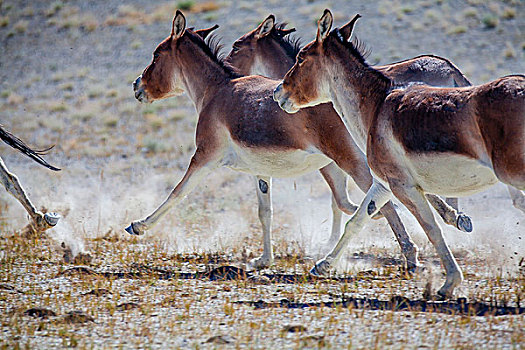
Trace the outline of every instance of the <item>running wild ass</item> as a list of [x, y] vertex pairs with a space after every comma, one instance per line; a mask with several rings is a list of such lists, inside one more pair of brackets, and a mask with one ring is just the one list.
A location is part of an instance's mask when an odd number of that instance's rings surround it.
[[[252, 75], [259, 74], [270, 78], [281, 79], [293, 65], [300, 48], [299, 40], [295, 38], [290, 39], [289, 34], [295, 32], [295, 28], [285, 28], [286, 24], [276, 24], [274, 15], [269, 15], [258, 27], [244, 35], [235, 42], [231, 51], [225, 60], [233, 65], [244, 75]], [[413, 82], [419, 82], [434, 86], [451, 87], [457, 87], [472, 86], [470, 82], [458, 68], [446, 58], [430, 55], [423, 55], [391, 64], [373, 67], [381, 72], [397, 84], [405, 84]], [[525, 213], [525, 195], [511, 186], [507, 186], [514, 206]], [[458, 206], [457, 198], [448, 198], [446, 202], [457, 210]], [[333, 231], [333, 238], [335, 232], [339, 235], [339, 230]], [[339, 118], [333, 111], [334, 118]], [[449, 220], [453, 219], [451, 211]]]
[[[328, 105], [304, 110], [293, 119], [272, 100], [272, 93], [279, 82], [260, 76], [243, 77], [228, 64], [217, 58], [214, 48], [210, 48], [203, 38], [214, 28], [198, 31], [187, 29], [184, 15], [178, 10], [173, 20], [171, 35], [159, 44], [153, 55], [153, 60], [134, 83], [135, 97], [142, 102], [150, 102], [187, 92], [194, 103], [199, 115], [196, 132], [196, 151], [183, 178], [160, 207], [144, 219], [135, 221], [125, 230], [132, 234], [142, 234], [153, 226], [170, 208], [179, 203], [207, 176], [215, 169], [222, 166], [255, 175], [259, 205], [259, 216], [263, 229], [264, 252], [262, 256], [251, 261], [250, 267], [260, 268], [273, 264], [271, 233], [272, 208], [271, 195], [271, 177], [294, 177], [319, 169], [332, 191], [334, 199], [340, 209], [351, 215], [357, 209], [348, 199], [346, 189], [346, 174], [350, 174], [356, 183], [365, 191], [372, 185], [372, 179], [364, 155], [348, 136], [339, 118], [324, 118], [333, 111]], [[408, 236], [391, 203], [387, 203], [382, 212], [389, 222], [402, 248], [409, 270], [417, 267], [417, 249]], [[452, 210], [454, 217], [453, 224], [462, 223], [467, 227], [471, 224], [467, 216], [460, 216]], [[444, 217], [449, 217], [451, 208], [439, 201]]]
[[437, 294], [448, 298], [463, 279], [462, 272], [445, 241], [425, 195], [463, 196], [478, 192], [494, 184], [499, 180], [521, 191], [525, 190], [525, 75], [507, 76], [479, 86], [455, 88], [438, 88], [417, 84], [398, 86], [382, 72], [369, 66], [361, 54], [359, 46], [349, 40], [357, 15], [342, 27], [330, 31], [333, 20], [331, 12], [326, 9], [318, 24], [316, 39], [301, 50], [294, 65], [274, 91], [274, 98], [285, 111], [295, 113], [302, 108], [330, 101], [345, 123], [357, 144], [366, 151], [368, 162], [374, 176], [374, 182], [356, 212], [350, 219], [340, 240], [331, 252], [311, 269], [313, 274], [326, 274], [338, 259], [352, 234], [359, 232], [370, 219], [394, 194], [416, 218], [434, 246], [446, 270], [446, 281]]
[[[60, 216], [55, 213], [43, 213], [37, 210], [28, 197], [20, 183], [16, 175], [10, 172], [0, 157], [0, 179], [6, 190], [18, 200], [29, 214], [31, 220], [30, 227], [34, 232], [39, 233], [53, 227], [58, 223]], [[24, 142], [8, 131], [0, 124], [0, 139], [13, 148], [26, 155], [38, 163], [54, 171], [59, 171], [60, 169], [53, 166], [46, 162], [41, 156], [47, 153], [53, 146], [42, 150], [34, 150], [27, 146]]]

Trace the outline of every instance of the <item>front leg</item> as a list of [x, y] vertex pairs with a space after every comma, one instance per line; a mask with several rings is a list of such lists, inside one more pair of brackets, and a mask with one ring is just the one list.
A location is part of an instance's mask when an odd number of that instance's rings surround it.
[[[338, 241], [341, 235], [341, 228], [342, 214], [343, 212], [348, 215], [354, 214], [358, 207], [348, 197], [347, 182], [348, 184], [348, 175], [334, 162], [333, 162], [319, 170], [321, 174], [331, 189], [332, 195], [332, 225], [331, 234], [327, 244], [327, 250], [332, 248]], [[379, 211], [372, 219], [377, 220], [383, 218], [383, 216]]]
[[263, 255], [250, 261], [248, 265], [249, 270], [266, 268], [272, 265], [274, 261], [272, 242], [272, 227], [273, 211], [271, 190], [272, 188], [272, 178], [270, 177], [256, 176], [256, 189], [258, 200], [258, 215], [262, 226], [263, 234], [263, 247], [264, 245]]
[[339, 260], [352, 235], [360, 231], [364, 226], [390, 199], [391, 195], [390, 191], [378, 182], [374, 180], [373, 184], [368, 191], [357, 210], [347, 223], [346, 223], [344, 232], [336, 245], [326, 257], [318, 262], [310, 272], [314, 275], [326, 275], [337, 261]]
[[[403, 255], [406, 261], [406, 267], [408, 271], [415, 271], [419, 265], [418, 262], [418, 249], [406, 231], [404, 226], [395, 210], [394, 205], [390, 202], [383, 206], [380, 212], [374, 215], [373, 219], [382, 213], [387, 220], [393, 232], [395, 237], [399, 244]], [[338, 165], [353, 178], [358, 187], [365, 193], [368, 191], [373, 181], [372, 177], [364, 156], [360, 157], [354, 153], [354, 157], [347, 157], [339, 160]], [[352, 163], [348, 161], [352, 159]]]
[[43, 213], [37, 210], [28, 197], [21, 185], [16, 175], [10, 172], [1, 158], [0, 159], [0, 179], [6, 190], [18, 200], [29, 214], [32, 222], [30, 225], [32, 230], [38, 233], [53, 227], [57, 224], [60, 218], [60, 215], [53, 213]]
[[135, 221], [125, 229], [128, 233], [136, 235], [141, 235], [145, 233], [145, 231], [151, 228], [175, 205], [181, 202], [210, 172], [219, 166], [219, 160], [213, 155], [207, 155], [198, 149], [197, 150], [193, 157], [187, 170], [182, 179], [172, 191], [166, 200], [151, 214], [144, 219]]

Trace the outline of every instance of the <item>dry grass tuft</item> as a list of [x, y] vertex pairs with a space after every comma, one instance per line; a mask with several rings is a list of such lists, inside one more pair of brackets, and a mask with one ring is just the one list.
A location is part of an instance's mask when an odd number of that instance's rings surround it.
[[6, 27], [8, 26], [10, 21], [9, 22], [9, 17], [7, 16], [0, 16], [0, 27]]
[[29, 21], [25, 20], [20, 20], [16, 22], [13, 27], [16, 32], [21, 34], [26, 32], [29, 26]]
[[482, 21], [482, 22], [486, 28], [491, 29], [495, 28], [498, 26], [499, 22], [499, 20], [497, 16], [493, 14], [487, 14], [483, 16]]
[[190, 8], [191, 12], [196, 13], [206, 12], [215, 11], [219, 9], [220, 9], [220, 5], [217, 2], [213, 1], [207, 1], [203, 3], [200, 3], [196, 4]]
[[23, 103], [25, 99], [22, 95], [17, 94], [13, 92], [10, 92], [7, 98], [7, 103], [10, 105], [18, 105]]

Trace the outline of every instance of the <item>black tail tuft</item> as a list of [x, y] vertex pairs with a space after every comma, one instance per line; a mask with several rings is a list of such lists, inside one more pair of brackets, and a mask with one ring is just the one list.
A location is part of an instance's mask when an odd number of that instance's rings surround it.
[[57, 171], [62, 169], [55, 167], [51, 165], [40, 156], [47, 154], [54, 146], [54, 145], [44, 149], [40, 150], [33, 150], [17, 137], [8, 131], [0, 124], [0, 139], [13, 148], [17, 150], [26, 155], [38, 163], [52, 170]]

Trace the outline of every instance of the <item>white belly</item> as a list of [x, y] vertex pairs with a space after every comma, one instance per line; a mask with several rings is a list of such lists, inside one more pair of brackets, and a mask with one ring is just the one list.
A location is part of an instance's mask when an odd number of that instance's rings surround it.
[[273, 177], [279, 178], [299, 176], [319, 169], [329, 164], [332, 160], [314, 148], [310, 150], [268, 150], [243, 148], [233, 143], [230, 148], [228, 156], [226, 158], [225, 166], [235, 170], [257, 175]]
[[446, 196], [467, 196], [481, 191], [498, 182], [494, 172], [491, 166], [476, 159], [458, 155], [444, 154], [442, 155], [420, 155], [409, 160], [412, 174], [419, 185], [425, 192], [435, 194]]

